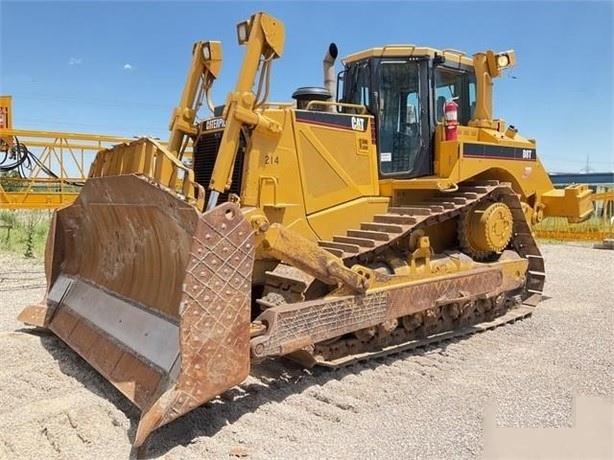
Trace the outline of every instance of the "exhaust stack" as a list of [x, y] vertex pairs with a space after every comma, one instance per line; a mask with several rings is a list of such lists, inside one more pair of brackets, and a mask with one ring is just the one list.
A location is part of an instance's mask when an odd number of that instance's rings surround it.
[[[334, 68], [335, 60], [338, 55], [338, 49], [335, 43], [331, 43], [328, 48], [323, 61], [324, 82], [324, 86], [331, 95], [329, 101], [334, 102], [336, 99], [336, 83], [335, 66]], [[335, 112], [337, 107], [331, 106], [328, 111]]]

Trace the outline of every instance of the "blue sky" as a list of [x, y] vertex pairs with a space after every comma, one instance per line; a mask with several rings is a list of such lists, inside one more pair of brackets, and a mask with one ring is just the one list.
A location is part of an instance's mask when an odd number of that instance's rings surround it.
[[287, 101], [298, 86], [322, 86], [322, 59], [331, 40], [339, 46], [341, 57], [356, 51], [389, 43], [413, 43], [425, 46], [460, 49], [470, 54], [487, 49], [516, 51], [517, 66], [495, 82], [494, 115], [519, 128], [520, 133], [538, 141], [538, 153], [549, 171], [581, 171], [589, 158], [591, 170], [614, 170], [613, 3], [609, 1], [472, 2], [364, 1], [175, 2], [153, 1], [118, 2], [64, 1], [29, 2], [1, 0], [0, 5], [0, 94], [13, 95], [14, 128], [131, 136], [144, 133], [166, 139], [170, 113], [180, 96], [195, 40], [222, 40], [224, 58], [221, 74], [213, 89], [214, 104], [222, 104], [234, 85], [244, 50], [236, 42], [235, 25], [261, 9], [283, 20], [286, 30], [285, 55], [273, 64], [271, 101]]

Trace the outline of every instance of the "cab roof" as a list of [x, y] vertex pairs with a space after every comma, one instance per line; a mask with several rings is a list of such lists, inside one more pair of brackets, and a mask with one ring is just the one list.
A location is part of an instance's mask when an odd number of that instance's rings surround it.
[[347, 56], [342, 59], [342, 63], [345, 65], [353, 62], [362, 60], [373, 57], [398, 57], [428, 56], [433, 57], [437, 54], [445, 57], [447, 62], [458, 62], [465, 65], [473, 66], [473, 59], [464, 52], [452, 49], [446, 49], [442, 50], [426, 47], [422, 47], [412, 44], [390, 44], [380, 47], [376, 47], [354, 53]]

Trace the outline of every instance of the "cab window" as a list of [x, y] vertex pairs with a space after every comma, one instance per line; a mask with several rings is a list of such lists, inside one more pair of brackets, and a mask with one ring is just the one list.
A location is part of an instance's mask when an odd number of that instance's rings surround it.
[[444, 104], [448, 101], [454, 100], [458, 105], [458, 117], [460, 125], [467, 125], [473, 114], [475, 107], [476, 94], [475, 83], [475, 77], [464, 72], [459, 72], [439, 67], [435, 71], [435, 122], [442, 122], [444, 114]]

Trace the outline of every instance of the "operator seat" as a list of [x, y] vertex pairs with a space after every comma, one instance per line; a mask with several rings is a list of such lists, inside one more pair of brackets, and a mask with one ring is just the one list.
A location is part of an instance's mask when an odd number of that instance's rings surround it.
[[439, 96], [438, 98], [437, 96], [436, 109], [436, 122], [441, 122], [444, 115], [444, 107], [446, 100], [447, 99], [443, 96]]

